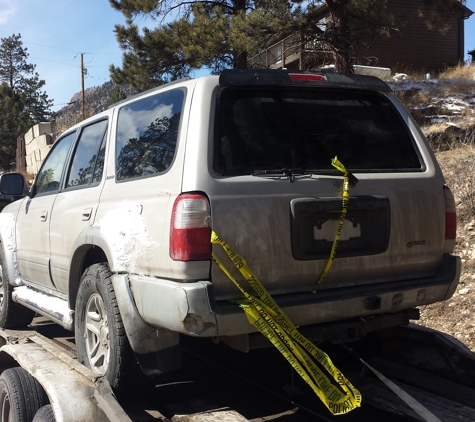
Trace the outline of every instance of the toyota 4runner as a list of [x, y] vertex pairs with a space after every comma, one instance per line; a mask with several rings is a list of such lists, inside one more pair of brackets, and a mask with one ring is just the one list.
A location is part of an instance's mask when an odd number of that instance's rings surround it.
[[[24, 195], [4, 209], [0, 217], [0, 327], [15, 328], [29, 324], [36, 312], [75, 332], [79, 360], [100, 375], [106, 375], [112, 386], [119, 391], [135, 361], [148, 376], [174, 370], [181, 366], [180, 335], [215, 338], [243, 351], [264, 345], [267, 340], [258, 333], [235, 302], [242, 294], [211, 259], [212, 252], [221, 257], [236, 280], [239, 274], [220, 246], [209, 243], [212, 229], [239, 253], [292, 321], [309, 339], [345, 342], [358, 339], [373, 330], [407, 323], [415, 314], [415, 307], [448, 299], [456, 288], [460, 273], [460, 259], [452, 254], [455, 243], [456, 217], [454, 200], [428, 144], [412, 117], [393, 94], [387, 84], [373, 77], [280, 70], [229, 70], [218, 76], [179, 80], [124, 101], [64, 132], [53, 146], [29, 191], [21, 174], [4, 174], [0, 180], [1, 195]], [[348, 210], [333, 264], [316, 293], [312, 292], [329, 258], [342, 209], [343, 175], [330, 164], [336, 155], [351, 175]]]

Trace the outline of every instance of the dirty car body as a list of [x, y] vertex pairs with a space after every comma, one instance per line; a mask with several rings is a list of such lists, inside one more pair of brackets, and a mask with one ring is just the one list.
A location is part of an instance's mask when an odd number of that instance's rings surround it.
[[[455, 290], [460, 275], [460, 260], [452, 254], [455, 243], [455, 204], [440, 169], [419, 127], [384, 82], [372, 77], [304, 72], [247, 70], [224, 72], [219, 76], [177, 81], [127, 100], [69, 129], [56, 141], [28, 195], [6, 207], [1, 214], [4, 281], [6, 272], [12, 288], [12, 301], [49, 317], [73, 330], [85, 272], [94, 265], [104, 265], [110, 280], [130, 346], [146, 373], [166, 372], [179, 367], [179, 334], [217, 338], [243, 351], [265, 345], [234, 300], [242, 296], [230, 280], [211, 260], [212, 251], [223, 260], [235, 278], [241, 277], [220, 247], [209, 242], [212, 229], [228, 242], [244, 259], [296, 326], [311, 338], [345, 342], [361, 337], [368, 330], [407, 322], [414, 307], [448, 299]], [[342, 208], [343, 175], [330, 165], [336, 155], [355, 179], [350, 191], [349, 207], [333, 265], [316, 293], [311, 293], [329, 256]], [[6, 186], [7, 178], [1, 177], [0, 186]]]

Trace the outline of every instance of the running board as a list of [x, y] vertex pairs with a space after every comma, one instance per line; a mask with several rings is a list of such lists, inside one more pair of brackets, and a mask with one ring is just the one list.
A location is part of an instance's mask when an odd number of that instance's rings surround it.
[[54, 322], [62, 326], [69, 331], [74, 331], [74, 311], [70, 309], [66, 300], [40, 292], [27, 286], [19, 286], [14, 289], [12, 296], [13, 301], [18, 303], [50, 319]]

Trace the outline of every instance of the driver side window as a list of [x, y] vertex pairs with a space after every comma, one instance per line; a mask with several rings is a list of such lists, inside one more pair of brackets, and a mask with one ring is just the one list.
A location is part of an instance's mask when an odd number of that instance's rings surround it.
[[48, 155], [40, 171], [37, 176], [36, 183], [36, 194], [41, 194], [59, 191], [61, 177], [70, 147], [75, 135], [75, 131], [56, 141], [52, 151]]

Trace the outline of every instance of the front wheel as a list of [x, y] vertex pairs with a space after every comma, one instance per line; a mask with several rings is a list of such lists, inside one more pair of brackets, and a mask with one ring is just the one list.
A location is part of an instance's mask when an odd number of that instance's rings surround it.
[[113, 389], [117, 392], [124, 390], [133, 367], [136, 363], [126, 335], [124, 327], [117, 303], [111, 279], [112, 275], [107, 264], [94, 264], [85, 271], [81, 279], [76, 304], [75, 335], [78, 358], [80, 362], [101, 376], [105, 376]]
[[13, 301], [12, 297], [13, 287], [9, 282], [8, 273], [5, 264], [5, 257], [2, 245], [0, 243], [0, 327], [9, 329], [22, 328], [30, 324], [35, 314], [33, 311]]

